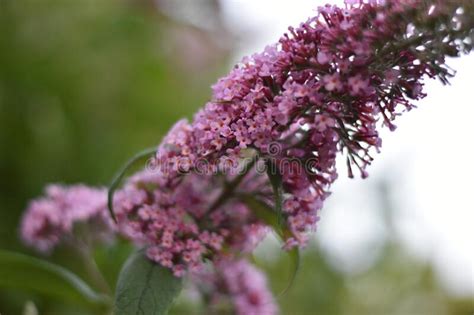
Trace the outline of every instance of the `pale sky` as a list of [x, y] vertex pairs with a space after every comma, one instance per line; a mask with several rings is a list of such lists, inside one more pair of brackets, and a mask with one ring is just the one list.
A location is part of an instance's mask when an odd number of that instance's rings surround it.
[[[382, 154], [376, 155], [374, 164], [369, 168], [370, 176], [367, 180], [348, 180], [342, 173], [333, 188], [333, 193], [324, 208], [316, 237], [342, 268], [363, 270], [365, 264], [370, 264], [370, 259], [375, 257], [378, 240], [386, 236], [384, 228], [373, 218], [378, 206], [374, 201], [376, 184], [387, 177], [394, 185], [390, 193], [394, 201], [395, 212], [398, 219], [395, 225], [396, 234], [412, 253], [424, 259], [432, 260], [443, 283], [456, 294], [474, 294], [474, 207], [471, 195], [474, 191], [472, 182], [474, 175], [472, 128], [474, 115], [472, 92], [474, 68], [474, 56], [460, 58], [447, 63], [459, 72], [450, 86], [444, 87], [437, 81], [428, 81], [427, 88], [428, 97], [417, 103], [419, 107], [400, 118], [397, 124], [398, 128], [394, 133], [384, 131]], [[315, 14], [314, 9], [324, 1], [315, 0], [222, 0], [226, 19], [240, 40], [240, 45], [233, 61], [238, 61], [245, 55], [262, 50], [264, 46], [277, 41], [290, 24], [296, 26], [310, 16]], [[361, 266], [354, 266], [354, 261], [358, 261]], [[328, 3], [342, 3], [329, 0]]]

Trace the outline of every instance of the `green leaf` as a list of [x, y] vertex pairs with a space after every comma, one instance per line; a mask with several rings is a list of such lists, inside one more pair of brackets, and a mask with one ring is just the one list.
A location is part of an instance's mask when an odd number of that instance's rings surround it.
[[[285, 224], [283, 227], [278, 220], [276, 211], [274, 210], [264, 202], [250, 195], [242, 195], [241, 200], [251, 209], [255, 216], [271, 227], [272, 227], [282, 241], [286, 239], [291, 233]], [[287, 287], [278, 295], [280, 296], [285, 294], [292, 286], [295, 280], [299, 270], [300, 266], [300, 255], [299, 248], [295, 247], [287, 252], [291, 261], [291, 267], [292, 271]]]
[[269, 226], [271, 226], [278, 234], [282, 240], [284, 237], [280, 228], [279, 230], [279, 224], [276, 212], [264, 202], [250, 195], [241, 195], [241, 199], [249, 208], [253, 210], [253, 214], [259, 219]]
[[145, 255], [143, 249], [131, 255], [125, 264], [119, 276], [116, 292], [115, 305], [115, 315], [166, 315], [174, 301], [179, 294], [182, 288], [182, 279], [174, 276], [170, 270], [150, 261]]
[[295, 281], [299, 271], [301, 262], [300, 257], [300, 252], [298, 247], [294, 247], [294, 248], [287, 252], [290, 258], [291, 262], [291, 274], [287, 287], [278, 295], [281, 296], [287, 293], [291, 288]]
[[283, 182], [282, 177], [277, 166], [273, 163], [271, 159], [267, 159], [267, 175], [270, 181], [271, 185], [273, 189], [275, 206], [275, 211], [277, 214], [278, 224], [280, 229], [283, 229], [284, 222], [283, 211]]
[[96, 293], [84, 282], [74, 274], [62, 267], [43, 260], [18, 253], [0, 250], [0, 287], [21, 289], [31, 291], [42, 294], [65, 301], [83, 305], [94, 309], [107, 308], [110, 302], [105, 296]]
[[150, 156], [156, 152], [156, 148], [149, 148], [140, 152], [131, 158], [114, 177], [109, 187], [108, 194], [108, 207], [109, 213], [114, 221], [117, 222], [113, 208], [113, 200], [114, 194], [116, 190], [120, 184], [127, 171], [137, 162], [142, 159]]
[[[267, 162], [267, 175], [273, 189], [275, 207], [274, 211], [276, 212], [278, 225], [271, 225], [278, 234], [281, 239], [284, 240], [288, 238], [291, 234], [286, 224], [283, 212], [283, 181], [282, 176], [278, 168], [270, 158]], [[291, 276], [287, 287], [280, 295], [284, 294], [290, 289], [294, 282], [298, 273], [300, 265], [300, 255], [299, 248], [295, 247], [288, 252], [292, 263], [292, 269], [293, 271]]]

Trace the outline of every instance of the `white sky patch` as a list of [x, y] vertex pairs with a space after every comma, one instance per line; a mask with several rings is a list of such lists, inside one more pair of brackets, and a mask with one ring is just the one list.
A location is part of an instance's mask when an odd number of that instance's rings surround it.
[[[377, 245], [376, 239], [386, 235], [375, 219], [375, 210], [378, 205], [371, 190], [381, 181], [389, 176], [392, 184], [390, 193], [393, 198], [396, 216], [395, 229], [401, 240], [412, 253], [433, 261], [440, 276], [449, 289], [458, 294], [474, 294], [474, 288], [474, 187], [474, 155], [472, 135], [474, 130], [474, 108], [473, 93], [474, 56], [451, 60], [447, 63], [458, 71], [450, 86], [443, 87], [439, 81], [427, 80], [426, 90], [428, 97], [416, 104], [420, 107], [398, 119], [396, 132], [384, 131], [382, 153], [375, 156], [375, 161], [369, 169], [370, 176], [368, 180], [348, 180], [342, 172], [333, 189], [333, 193], [324, 209], [317, 236], [323, 246], [331, 251], [332, 258], [344, 269], [362, 269], [372, 257], [366, 256], [366, 261], [360, 260]], [[315, 13], [314, 9], [326, 2], [313, 0], [222, 0], [226, 21], [242, 41], [233, 61], [238, 61], [245, 55], [260, 51], [268, 44], [275, 43], [290, 25], [295, 26]], [[349, 267], [347, 263], [358, 256], [360, 265]], [[338, 4], [343, 1], [327, 1]]]

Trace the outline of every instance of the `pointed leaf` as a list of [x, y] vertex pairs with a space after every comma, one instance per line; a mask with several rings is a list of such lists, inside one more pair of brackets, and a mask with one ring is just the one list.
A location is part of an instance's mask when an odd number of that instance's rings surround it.
[[182, 279], [174, 276], [170, 270], [150, 261], [145, 255], [144, 250], [140, 250], [132, 255], [125, 264], [119, 276], [116, 292], [115, 309], [115, 315], [166, 315], [182, 288]]
[[267, 175], [270, 181], [271, 185], [273, 189], [274, 196], [275, 210], [277, 214], [278, 222], [280, 228], [283, 228], [284, 221], [283, 214], [283, 180], [280, 172], [278, 168], [270, 158], [267, 162]]
[[137, 154], [130, 159], [115, 176], [112, 181], [109, 187], [108, 194], [108, 207], [109, 213], [114, 221], [117, 222], [113, 208], [113, 200], [114, 194], [116, 190], [120, 184], [127, 171], [137, 162], [142, 159], [150, 156], [156, 152], [156, 148], [148, 148]]
[[289, 251], [287, 251], [291, 261], [291, 269], [292, 269], [290, 278], [287, 286], [279, 295], [279, 297], [282, 296], [288, 292], [291, 288], [295, 281], [299, 271], [300, 267], [300, 252], [298, 247], [294, 247]]
[[107, 308], [109, 303], [107, 298], [94, 292], [87, 284], [74, 274], [62, 267], [40, 259], [28, 256], [23, 254], [0, 250], [0, 287], [11, 288], [16, 288], [35, 292], [66, 301], [76, 303], [93, 308]]
[[[278, 220], [276, 212], [269, 206], [265, 202], [261, 201], [250, 195], [242, 195], [241, 200], [251, 209], [255, 216], [271, 227], [277, 234], [281, 241], [285, 240], [291, 233], [286, 226], [281, 226]], [[298, 247], [295, 247], [288, 251], [287, 252], [291, 261], [291, 266], [292, 272], [287, 287], [278, 295], [280, 296], [284, 295], [292, 286], [296, 278], [300, 265], [300, 253]]]
[[252, 212], [257, 218], [261, 220], [267, 225], [271, 227], [278, 233], [281, 238], [283, 238], [283, 235], [280, 230], [278, 221], [277, 214], [273, 209], [264, 202], [250, 195], [242, 195], [241, 199], [252, 211]]

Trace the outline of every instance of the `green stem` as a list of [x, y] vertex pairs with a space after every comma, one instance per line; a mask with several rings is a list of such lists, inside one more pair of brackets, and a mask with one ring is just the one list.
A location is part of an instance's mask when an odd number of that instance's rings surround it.
[[74, 241], [69, 244], [70, 246], [78, 256], [84, 269], [92, 285], [102, 293], [108, 296], [112, 296], [112, 291], [108, 283], [99, 268], [94, 258], [90, 248], [87, 244], [78, 242], [79, 241]]
[[234, 192], [246, 176], [251, 168], [253, 167], [258, 160], [259, 156], [257, 153], [252, 159], [252, 160], [245, 165], [242, 173], [240, 174], [230, 182], [226, 184], [221, 194], [216, 200], [210, 207], [207, 213], [211, 213], [224, 204], [232, 197]]

